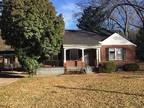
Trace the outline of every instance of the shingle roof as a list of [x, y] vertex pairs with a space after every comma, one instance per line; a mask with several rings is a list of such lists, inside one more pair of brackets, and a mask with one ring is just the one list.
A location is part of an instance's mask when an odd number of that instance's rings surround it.
[[91, 45], [96, 45], [100, 42], [98, 41], [101, 41], [107, 38], [106, 36], [103, 36], [96, 33], [84, 31], [82, 30], [66, 30], [65, 33], [64, 37], [63, 44], [76, 44]]

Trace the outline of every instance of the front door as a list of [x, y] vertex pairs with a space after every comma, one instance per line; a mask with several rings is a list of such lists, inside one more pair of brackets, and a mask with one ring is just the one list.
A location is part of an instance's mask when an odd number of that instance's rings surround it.
[[85, 50], [85, 64], [88, 66], [95, 66], [96, 56], [96, 50], [94, 49], [89, 49]]

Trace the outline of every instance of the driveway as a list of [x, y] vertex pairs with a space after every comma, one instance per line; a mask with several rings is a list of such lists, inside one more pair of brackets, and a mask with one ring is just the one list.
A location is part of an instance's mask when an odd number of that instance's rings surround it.
[[15, 72], [0, 72], [0, 86], [5, 86], [10, 84], [20, 79], [20, 78], [24, 78], [24, 77], [21, 73]]

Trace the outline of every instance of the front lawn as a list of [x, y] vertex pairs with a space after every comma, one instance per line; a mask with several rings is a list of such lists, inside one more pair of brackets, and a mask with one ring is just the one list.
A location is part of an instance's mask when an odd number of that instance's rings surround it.
[[118, 74], [112, 73], [114, 74], [102, 74], [80, 75], [69, 75], [50, 77], [42, 77], [28, 78], [24, 78], [7, 86], [1, 87], [0, 88], [0, 107], [21, 108], [76, 108], [111, 108], [115, 107], [126, 108], [139, 108], [144, 106], [144, 75], [140, 74], [134, 74], [122, 73]]

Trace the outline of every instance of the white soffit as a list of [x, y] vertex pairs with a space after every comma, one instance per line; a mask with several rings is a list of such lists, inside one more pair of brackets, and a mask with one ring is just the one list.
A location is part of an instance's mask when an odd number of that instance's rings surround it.
[[105, 41], [100, 42], [102, 46], [103, 45], [132, 45], [136, 46], [136, 45], [123, 37], [117, 33], [112, 34], [110, 37], [109, 37], [104, 40]]

